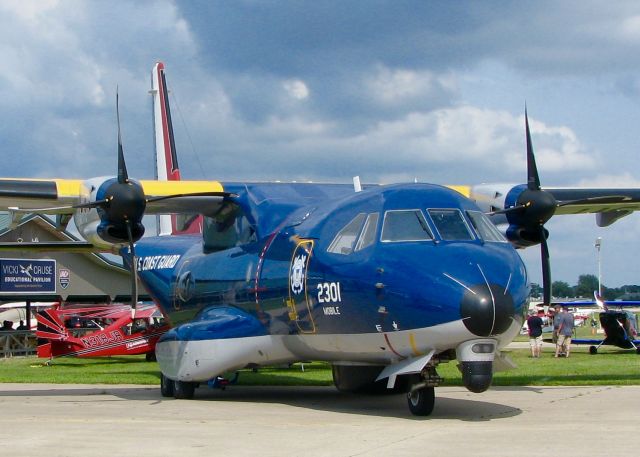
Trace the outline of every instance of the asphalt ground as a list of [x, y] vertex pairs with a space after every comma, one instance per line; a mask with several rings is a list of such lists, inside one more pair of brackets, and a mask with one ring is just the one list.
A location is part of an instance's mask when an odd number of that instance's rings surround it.
[[634, 455], [638, 449], [637, 431], [640, 403], [640, 386], [546, 387], [497, 387], [481, 394], [474, 394], [461, 387], [436, 388], [436, 406], [430, 418], [416, 418], [409, 413], [404, 396], [361, 396], [339, 393], [332, 387], [233, 387], [224, 391], [198, 388], [195, 400], [178, 400], [161, 398], [158, 387], [102, 385], [0, 384], [0, 456], [170, 456], [415, 456], [419, 455], [474, 456], [593, 456]]

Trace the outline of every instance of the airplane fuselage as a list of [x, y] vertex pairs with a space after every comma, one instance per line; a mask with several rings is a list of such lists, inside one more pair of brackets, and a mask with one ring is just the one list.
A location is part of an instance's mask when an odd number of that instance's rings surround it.
[[[257, 185], [248, 186], [229, 185], [224, 188], [239, 194], [240, 210], [234, 215], [235, 231], [232, 237], [228, 232], [231, 221], [219, 220], [202, 236], [191, 235], [143, 239], [136, 244], [139, 277], [175, 327], [160, 340], [156, 350], [163, 373], [173, 379], [200, 382], [237, 368], [309, 359], [346, 363], [385, 365], [429, 353], [455, 350], [461, 343], [484, 338], [496, 341], [497, 348], [509, 342], [521, 328], [528, 292], [525, 268], [516, 251], [504, 239], [484, 240], [468, 214], [479, 218], [476, 205], [451, 189], [421, 184], [372, 187], [357, 194], [346, 186], [298, 185]], [[252, 220], [262, 204], [272, 212], [279, 196], [287, 193], [287, 208], [269, 223], [257, 224]], [[302, 199], [290, 198], [293, 191], [306, 195]], [[264, 191], [263, 200], [255, 196]]]

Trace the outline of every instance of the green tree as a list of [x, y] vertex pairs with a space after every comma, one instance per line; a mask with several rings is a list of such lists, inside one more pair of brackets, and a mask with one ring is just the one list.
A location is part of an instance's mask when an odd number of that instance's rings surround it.
[[530, 286], [531, 289], [530, 294], [531, 297], [541, 297], [543, 293], [542, 287], [537, 283], [531, 283]]
[[579, 276], [577, 284], [575, 290], [575, 295], [579, 297], [589, 297], [593, 295], [593, 292], [598, 290], [598, 279], [595, 275], [591, 274], [584, 274]]
[[561, 281], [553, 281], [552, 284], [552, 295], [555, 297], [572, 297], [574, 294], [574, 288], [570, 286], [567, 282]]

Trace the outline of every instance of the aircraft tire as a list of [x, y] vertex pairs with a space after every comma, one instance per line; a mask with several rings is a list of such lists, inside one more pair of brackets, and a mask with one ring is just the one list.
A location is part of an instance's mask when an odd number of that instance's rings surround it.
[[161, 387], [160, 385], [161, 395], [164, 397], [174, 397], [175, 386], [175, 382], [172, 380], [168, 378], [163, 374], [161, 374]]
[[429, 416], [433, 411], [435, 403], [435, 387], [424, 387], [407, 393], [407, 399], [409, 408], [412, 414], [418, 416]]
[[595, 346], [590, 346], [589, 348], [589, 352], [592, 356], [593, 355], [597, 354], [597, 347]]
[[145, 354], [145, 360], [148, 362], [153, 362], [157, 361], [156, 357], [155, 352], [149, 352]]
[[636, 349], [636, 354], [640, 355], [640, 347]]
[[196, 383], [181, 381], [174, 381], [174, 397], [177, 399], [193, 399], [195, 392]]

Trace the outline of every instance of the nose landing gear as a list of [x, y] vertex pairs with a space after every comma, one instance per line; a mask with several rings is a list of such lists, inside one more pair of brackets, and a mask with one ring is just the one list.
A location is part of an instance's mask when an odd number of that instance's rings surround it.
[[434, 363], [429, 363], [419, 374], [411, 376], [414, 378], [410, 384], [410, 388], [407, 394], [407, 400], [409, 409], [413, 415], [420, 416], [427, 416], [431, 414], [433, 410], [435, 402], [435, 388], [445, 380], [436, 373], [436, 366], [439, 361], [435, 359]]

